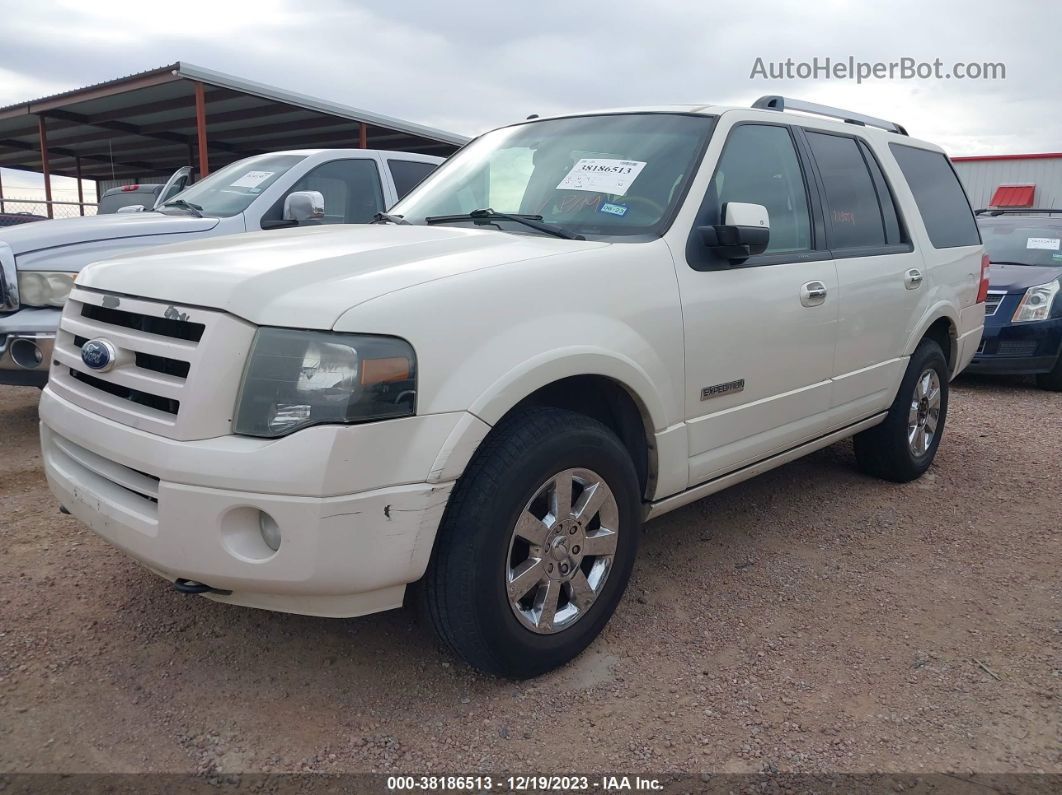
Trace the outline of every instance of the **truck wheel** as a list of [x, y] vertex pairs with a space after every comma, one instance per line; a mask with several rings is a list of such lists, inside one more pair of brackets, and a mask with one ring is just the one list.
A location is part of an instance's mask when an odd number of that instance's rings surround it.
[[551, 408], [532, 408], [503, 420], [491, 433], [456, 486], [438, 532], [434, 555], [420, 589], [421, 606], [442, 642], [472, 666], [491, 674], [513, 678], [535, 677], [574, 658], [601, 632], [622, 596], [632, 569], [639, 540], [641, 516], [638, 478], [630, 456], [617, 437], [603, 424], [577, 413]]
[[1040, 388], [1052, 391], [1062, 391], [1062, 355], [1060, 355], [1053, 368], [1050, 372], [1037, 375], [1036, 380], [1037, 384]]
[[944, 431], [949, 395], [948, 366], [940, 346], [933, 340], [923, 339], [912, 356], [898, 392], [884, 422], [854, 437], [855, 454], [860, 467], [869, 474], [888, 480], [901, 483], [917, 479], [928, 469], [934, 458]]

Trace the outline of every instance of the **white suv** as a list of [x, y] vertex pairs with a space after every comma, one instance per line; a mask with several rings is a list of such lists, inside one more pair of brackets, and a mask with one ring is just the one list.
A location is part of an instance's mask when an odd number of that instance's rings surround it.
[[464, 148], [374, 226], [303, 228], [180, 244], [93, 265], [81, 273], [63, 313], [49, 382], [39, 408], [47, 480], [66, 510], [179, 588], [222, 602], [342, 618], [398, 607], [411, 584], [442, 641], [484, 671], [515, 677], [535, 676], [578, 655], [607, 623], [631, 575], [642, 522], [848, 436], [865, 471], [897, 482], [917, 478], [931, 465], [944, 429], [950, 380], [972, 359], [981, 336], [987, 283], [981, 241], [968, 201], [943, 151], [880, 119], [773, 97], [751, 108], [663, 107], [538, 119], [494, 130]]

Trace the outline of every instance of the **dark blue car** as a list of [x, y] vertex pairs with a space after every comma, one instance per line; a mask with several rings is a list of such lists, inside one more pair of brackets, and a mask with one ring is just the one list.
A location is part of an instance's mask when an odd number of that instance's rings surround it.
[[966, 371], [973, 373], [1000, 374], [1034, 374], [1040, 387], [1058, 391], [1062, 388], [1062, 272], [1062, 210], [978, 211], [978, 222], [986, 251], [992, 261], [984, 333], [980, 348]]

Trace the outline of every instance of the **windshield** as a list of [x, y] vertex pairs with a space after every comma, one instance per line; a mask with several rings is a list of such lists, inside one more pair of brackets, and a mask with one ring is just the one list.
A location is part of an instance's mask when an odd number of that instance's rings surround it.
[[[168, 200], [167, 204], [183, 201], [196, 206], [203, 215], [222, 217], [234, 216], [242, 212], [266, 189], [296, 164], [305, 159], [305, 155], [283, 154], [268, 154], [244, 159], [231, 164], [205, 178]], [[172, 213], [188, 212], [182, 208], [164, 205], [163, 212]]]
[[[713, 121], [710, 116], [645, 113], [603, 115], [547, 120], [503, 128], [484, 135], [449, 160], [411, 194], [390, 211], [413, 223], [424, 223], [431, 217], [461, 215], [488, 208], [500, 213], [540, 216], [544, 222], [579, 235], [625, 235], [658, 232], [669, 220], [697, 166]], [[535, 234], [535, 230], [500, 219], [489, 220], [506, 231]]]
[[992, 262], [1002, 262], [1026, 265], [1039, 265], [1062, 266], [1062, 222], [1055, 224], [1040, 222], [1030, 219], [1013, 219], [982, 222], [981, 231], [985, 248]]

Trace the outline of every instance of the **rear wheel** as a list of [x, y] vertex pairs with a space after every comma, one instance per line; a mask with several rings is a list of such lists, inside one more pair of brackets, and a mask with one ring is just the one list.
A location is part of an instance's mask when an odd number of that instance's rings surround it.
[[898, 392], [884, 422], [855, 436], [854, 445], [858, 463], [866, 473], [895, 482], [908, 482], [921, 476], [932, 464], [943, 433], [947, 412], [949, 389], [947, 362], [939, 345], [934, 340], [924, 339], [913, 354]]
[[551, 408], [533, 408], [504, 420], [491, 434], [457, 485], [438, 534], [435, 554], [421, 587], [421, 604], [440, 639], [469, 664], [489, 673], [516, 678], [536, 676], [574, 658], [599, 634], [617, 605], [629, 579], [639, 541], [640, 493], [634, 465], [622, 443], [607, 427], [583, 415]]
[[1053, 369], [1047, 373], [1037, 375], [1037, 385], [1041, 388], [1053, 391], [1062, 391], [1062, 355], [1058, 358]]

